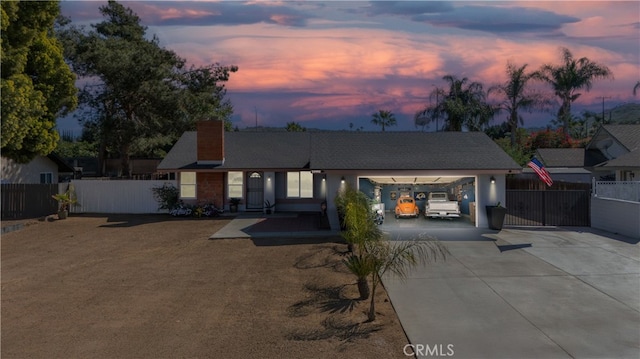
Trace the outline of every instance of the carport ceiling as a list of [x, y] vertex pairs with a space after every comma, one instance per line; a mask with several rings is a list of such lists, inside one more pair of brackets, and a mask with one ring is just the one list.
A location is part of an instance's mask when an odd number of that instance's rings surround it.
[[438, 176], [395, 176], [391, 177], [381, 176], [372, 176], [367, 178], [372, 182], [376, 184], [443, 184], [447, 184], [461, 179], [465, 177]]

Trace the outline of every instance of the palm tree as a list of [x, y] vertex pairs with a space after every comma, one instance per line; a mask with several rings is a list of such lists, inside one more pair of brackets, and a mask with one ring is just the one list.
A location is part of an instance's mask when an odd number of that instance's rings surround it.
[[422, 126], [428, 122], [436, 120], [444, 114], [444, 125], [443, 130], [448, 131], [462, 131], [463, 126], [472, 131], [479, 131], [486, 125], [493, 116], [496, 111], [486, 101], [486, 94], [481, 83], [477, 82], [469, 82], [468, 78], [459, 79], [452, 75], [447, 75], [442, 78], [448, 82], [449, 88], [437, 88], [432, 92], [431, 97], [435, 96], [440, 99], [434, 106], [429, 106], [415, 115], [414, 119], [417, 126]]
[[384, 110], [380, 110], [372, 115], [373, 118], [371, 122], [377, 126], [381, 126], [381, 130], [385, 132], [385, 127], [398, 125], [395, 116], [389, 111]]
[[496, 92], [501, 95], [502, 99], [498, 106], [498, 111], [503, 110], [508, 112], [508, 123], [510, 130], [511, 147], [516, 144], [516, 137], [518, 125], [523, 125], [523, 119], [519, 112], [521, 110], [526, 110], [530, 111], [536, 108], [542, 108], [550, 102], [541, 94], [536, 92], [527, 91], [527, 85], [530, 80], [535, 77], [535, 73], [525, 73], [527, 64], [518, 67], [512, 63], [507, 63], [506, 71], [508, 76], [508, 80], [502, 84], [493, 87], [488, 90], [488, 94]]
[[[353, 246], [353, 250], [343, 262], [348, 269], [358, 278], [357, 282], [361, 301], [371, 297], [368, 315], [369, 322], [375, 320], [375, 293], [383, 275], [388, 272], [396, 275], [403, 279], [407, 277], [408, 270], [419, 263], [428, 263], [440, 257], [445, 258], [450, 252], [436, 239], [432, 237], [420, 238], [416, 240], [393, 243], [384, 238], [383, 234], [379, 228], [373, 221], [371, 215], [371, 203], [368, 197], [361, 191], [348, 187], [336, 199], [336, 203], [344, 213], [345, 228], [341, 234], [346, 241]], [[371, 275], [371, 288], [370, 290], [368, 279]]]
[[640, 81], [638, 81], [635, 86], [634, 85], [633, 91], [634, 97], [637, 93], [638, 89], [640, 89]]
[[571, 105], [582, 93], [576, 92], [583, 89], [588, 92], [592, 87], [594, 79], [614, 78], [611, 70], [606, 66], [592, 61], [585, 57], [576, 60], [568, 48], [561, 48], [563, 64], [559, 65], [545, 64], [535, 74], [536, 77], [548, 83], [553, 89], [555, 94], [560, 100], [562, 104], [558, 112], [558, 118], [563, 124], [563, 131], [565, 136], [569, 136], [569, 127], [571, 119]]
[[403, 280], [407, 277], [410, 269], [421, 263], [425, 264], [437, 260], [439, 257], [446, 260], [446, 256], [450, 254], [447, 248], [443, 245], [435, 237], [428, 237], [415, 240], [392, 243], [387, 240], [371, 242], [366, 243], [366, 252], [371, 262], [372, 270], [372, 283], [370, 307], [368, 313], [368, 321], [374, 321], [376, 317], [375, 312], [375, 293], [383, 275], [388, 272], [398, 277]]
[[306, 132], [306, 128], [299, 124], [294, 121], [293, 122], [289, 122], [287, 123], [285, 128], [287, 132]]
[[336, 203], [341, 214], [344, 230], [340, 233], [349, 246], [350, 255], [343, 262], [347, 267], [357, 278], [357, 282], [360, 295], [360, 299], [368, 299], [370, 291], [368, 284], [368, 276], [372, 273], [373, 269], [371, 258], [367, 255], [365, 245], [367, 243], [381, 240], [383, 236], [382, 232], [372, 219], [371, 202], [369, 198], [362, 192], [348, 186], [344, 191], [340, 193], [336, 199]]

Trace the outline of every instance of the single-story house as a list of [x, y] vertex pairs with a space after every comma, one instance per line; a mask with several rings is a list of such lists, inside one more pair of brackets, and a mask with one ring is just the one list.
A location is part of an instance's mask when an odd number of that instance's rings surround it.
[[[621, 125], [601, 125], [585, 148], [543, 148], [537, 149], [534, 156], [542, 161], [554, 181], [579, 182], [590, 182], [594, 179], [599, 180], [631, 181], [638, 180], [640, 173], [640, 125], [632, 124], [625, 124]], [[534, 177], [538, 176], [531, 169], [525, 168], [519, 177]]]
[[[555, 182], [584, 183], [591, 183], [594, 176], [592, 172], [594, 166], [607, 160], [598, 150], [586, 150], [583, 148], [538, 148], [533, 156], [543, 163]], [[537, 174], [530, 168], [527, 167], [519, 177], [523, 178], [538, 178]]]
[[232, 198], [240, 199], [239, 211], [263, 211], [265, 203], [274, 204], [277, 211], [320, 211], [322, 202], [326, 203], [330, 224], [333, 229], [339, 228], [338, 218], [334, 198], [346, 184], [359, 189], [376, 201], [386, 204], [387, 211], [392, 210], [398, 195], [411, 195], [422, 201], [430, 190], [445, 190], [459, 202], [474, 201], [467, 208], [467, 212], [471, 211], [477, 227], [488, 227], [484, 209], [485, 205], [505, 204], [505, 175], [520, 172], [522, 168], [483, 132], [371, 132], [349, 131], [269, 132], [225, 132], [222, 121], [200, 121], [196, 131], [185, 132], [158, 166], [158, 172], [176, 172], [181, 199], [186, 202], [211, 201], [217, 206], [227, 206]]
[[627, 125], [603, 125], [598, 129], [585, 149], [586, 151], [599, 150], [605, 158], [604, 161], [594, 166], [592, 171], [599, 173], [615, 172], [615, 181], [636, 181], [640, 180], [640, 125], [634, 124]]
[[72, 175], [74, 172], [74, 168], [64, 161], [61, 157], [54, 153], [44, 156], [37, 156], [31, 161], [25, 164], [21, 164], [5, 157], [1, 157], [1, 179], [2, 183], [39, 184], [50, 184], [59, 182], [59, 177], [61, 173]]

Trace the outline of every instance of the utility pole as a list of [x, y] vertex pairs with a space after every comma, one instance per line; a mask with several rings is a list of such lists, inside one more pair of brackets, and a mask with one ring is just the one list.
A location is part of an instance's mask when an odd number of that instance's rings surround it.
[[[439, 103], [439, 92], [437, 87], [433, 84], [432, 83], [432, 87], [435, 87], [436, 97], [436, 106], [434, 110], [434, 114], [435, 116]], [[436, 132], [438, 132], [439, 124], [439, 115], [437, 115], [436, 118]]]
[[602, 98], [602, 124], [605, 124], [605, 116], [604, 107], [605, 99], [611, 99], [611, 97], [609, 97], [601, 96], [596, 98]]
[[257, 133], [258, 130], [258, 120], [257, 111], [257, 107], [254, 106], [255, 116], [255, 129]]

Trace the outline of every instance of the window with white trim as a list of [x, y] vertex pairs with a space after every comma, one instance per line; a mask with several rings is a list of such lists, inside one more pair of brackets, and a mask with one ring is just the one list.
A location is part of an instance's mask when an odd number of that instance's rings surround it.
[[228, 173], [227, 192], [229, 198], [243, 198], [243, 179], [244, 175], [243, 172], [231, 171]]
[[302, 171], [298, 172], [287, 172], [287, 197], [292, 198], [313, 198], [313, 176], [312, 172], [308, 171]]
[[180, 198], [196, 198], [196, 172], [180, 172]]
[[48, 172], [44, 173], [40, 173], [40, 183], [43, 184], [49, 184], [53, 183], [53, 175], [51, 172]]

